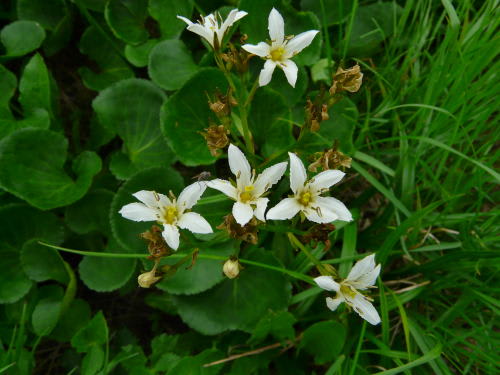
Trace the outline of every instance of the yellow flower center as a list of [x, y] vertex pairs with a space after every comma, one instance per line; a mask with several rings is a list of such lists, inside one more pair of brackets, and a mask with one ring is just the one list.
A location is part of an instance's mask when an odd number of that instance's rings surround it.
[[241, 194], [240, 192], [240, 199], [242, 203], [246, 203], [254, 198], [252, 192], [254, 189], [253, 185], [248, 185], [250, 186], [245, 186], [244, 190]]
[[305, 191], [300, 194], [299, 202], [303, 205], [306, 206], [311, 202], [312, 198], [312, 196], [310, 192], [309, 191]]
[[341, 284], [340, 289], [340, 293], [351, 298], [353, 298], [356, 296], [356, 292], [349, 286], [344, 284]]
[[164, 215], [164, 219], [167, 224], [172, 224], [176, 221], [177, 217], [177, 208], [174, 206], [169, 206], [166, 210], [165, 214]]
[[281, 61], [283, 56], [285, 52], [285, 49], [282, 47], [278, 47], [270, 52], [271, 59], [274, 61]]

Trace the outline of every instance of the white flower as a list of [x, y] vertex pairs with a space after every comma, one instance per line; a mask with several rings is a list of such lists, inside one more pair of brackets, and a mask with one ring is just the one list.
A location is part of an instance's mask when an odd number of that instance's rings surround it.
[[211, 14], [202, 18], [197, 24], [182, 16], [176, 16], [180, 19], [188, 24], [187, 29], [199, 35], [208, 41], [213, 48], [216, 48], [216, 43], [220, 48], [224, 35], [228, 28], [232, 26], [237, 21], [247, 15], [247, 12], [236, 9], [232, 9], [224, 22], [219, 13]]
[[358, 261], [351, 270], [347, 278], [339, 283], [335, 282], [331, 276], [321, 276], [313, 279], [319, 287], [328, 291], [333, 291], [337, 293], [336, 298], [326, 297], [326, 303], [328, 308], [333, 311], [344, 301], [350, 306], [364, 319], [373, 325], [379, 324], [381, 320], [377, 311], [367, 297], [360, 293], [358, 290], [365, 290], [373, 286], [380, 272], [381, 264], [375, 265], [375, 255], [373, 254]]
[[294, 195], [293, 197], [284, 199], [274, 207], [269, 210], [266, 216], [267, 220], [279, 220], [292, 219], [300, 210], [304, 213], [308, 220], [318, 223], [329, 223], [335, 220], [348, 221], [352, 221], [352, 215], [342, 202], [332, 197], [322, 197], [321, 194], [329, 190], [331, 186], [337, 183], [344, 177], [345, 173], [338, 170], [328, 170], [320, 173], [310, 180], [306, 182], [307, 176], [305, 168], [301, 160], [294, 153], [289, 153], [290, 161], [290, 185]]
[[166, 242], [173, 250], [177, 250], [179, 243], [179, 232], [178, 227], [182, 229], [187, 229], [194, 233], [213, 233], [212, 229], [210, 225], [202, 216], [197, 213], [188, 211], [194, 206], [206, 189], [206, 184], [199, 182], [195, 182], [184, 189], [177, 199], [169, 199], [167, 196], [151, 191], [142, 190], [133, 194], [133, 196], [143, 203], [133, 203], [125, 205], [119, 212], [124, 218], [136, 221], [157, 221], [165, 226], [162, 235]]
[[319, 31], [315, 30], [306, 31], [290, 39], [284, 37], [284, 21], [282, 16], [274, 7], [269, 14], [268, 27], [271, 43], [261, 42], [256, 45], [246, 44], [241, 47], [248, 52], [254, 54], [266, 59], [264, 66], [260, 73], [259, 80], [259, 86], [267, 85], [270, 81], [274, 70], [277, 65], [283, 70], [290, 85], [294, 88], [297, 78], [297, 73], [298, 69], [295, 63], [290, 59], [301, 51], [310, 44]]
[[265, 221], [264, 215], [269, 199], [262, 196], [269, 188], [280, 180], [286, 170], [287, 162], [282, 162], [267, 168], [255, 178], [255, 171], [252, 172], [250, 165], [246, 158], [239, 148], [231, 144], [228, 149], [228, 159], [230, 168], [232, 172], [236, 177], [236, 187], [227, 180], [215, 179], [207, 182], [208, 186], [212, 188], [220, 191], [236, 201], [233, 206], [232, 213], [237, 223], [244, 227], [254, 216], [261, 221]]

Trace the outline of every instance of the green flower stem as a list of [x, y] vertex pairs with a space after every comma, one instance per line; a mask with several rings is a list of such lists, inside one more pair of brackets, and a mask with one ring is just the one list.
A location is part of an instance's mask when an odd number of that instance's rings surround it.
[[244, 104], [244, 107], [248, 107], [253, 99], [255, 93], [259, 87], [259, 78], [257, 77], [248, 95]]
[[289, 232], [287, 234], [290, 242], [294, 247], [298, 247], [316, 267], [320, 274], [325, 275], [330, 275], [333, 271], [331, 266], [326, 266], [321, 263], [318, 259], [313, 256], [306, 246], [305, 246], [297, 239], [293, 233]]
[[[40, 244], [57, 250], [81, 255], [112, 258], [146, 258], [148, 254], [129, 254], [109, 253], [86, 251], [70, 249], [49, 244], [39, 241]], [[312, 285], [315, 285], [311, 277], [294, 271], [279, 267], [240, 258], [239, 260], [241, 263], [255, 266], [283, 273], [302, 281], [304, 281]], [[226, 261], [228, 256], [222, 256], [210, 254], [198, 254], [198, 257], [202, 259], [208, 259], [222, 261]], [[178, 253], [168, 256], [172, 258], [183, 258], [187, 255]]]

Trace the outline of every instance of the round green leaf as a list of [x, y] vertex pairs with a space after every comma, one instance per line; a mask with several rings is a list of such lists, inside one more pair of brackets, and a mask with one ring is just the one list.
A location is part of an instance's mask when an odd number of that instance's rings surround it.
[[108, 333], [108, 328], [107, 323], [103, 314], [100, 310], [93, 318], [72, 337], [71, 341], [71, 345], [79, 352], [86, 352], [93, 346], [106, 344]]
[[0, 257], [2, 260], [0, 263], [0, 303], [12, 303], [17, 301], [27, 294], [31, 287], [32, 283], [25, 274], [19, 264], [19, 255], [18, 251], [0, 248]]
[[41, 211], [24, 204], [10, 204], [0, 208], [0, 248], [14, 250], [19, 252], [23, 246], [28, 240], [35, 239], [42, 240], [52, 244], [58, 244], [62, 242], [63, 238], [63, 230], [60, 221], [53, 213]]
[[101, 124], [111, 131], [116, 132], [124, 142], [123, 152], [128, 156], [130, 167], [125, 169], [122, 164], [127, 162], [121, 158], [121, 176], [126, 169], [139, 170], [173, 162], [173, 155], [165, 142], [160, 129], [160, 108], [166, 97], [162, 91], [149, 81], [138, 79], [127, 79], [119, 82], [102, 91], [93, 103], [93, 107], [96, 112]]
[[79, 73], [82, 77], [84, 83], [88, 88], [99, 91], [104, 89], [113, 83], [121, 80], [133, 77], [134, 73], [127, 63], [118, 53], [110, 42], [102, 37], [102, 34], [93, 26], [89, 26], [82, 36], [79, 45], [80, 51], [92, 60], [96, 62], [100, 69], [85, 67], [79, 68]]
[[17, 130], [27, 128], [32, 128], [49, 129], [50, 125], [50, 118], [48, 112], [44, 109], [36, 109], [26, 118], [18, 120], [12, 119], [0, 119], [0, 139], [1, 139]]
[[[251, 332], [262, 316], [270, 309], [277, 311], [285, 309], [290, 297], [290, 284], [283, 274], [255, 266], [245, 265], [238, 278], [232, 280], [228, 279], [203, 293], [190, 296], [175, 296], [174, 301], [181, 317], [189, 326], [204, 334], [214, 335], [224, 331], [238, 329]], [[280, 266], [275, 258], [270, 254], [262, 250], [256, 250], [244, 255], [245, 259]]]
[[108, 24], [115, 35], [120, 39], [128, 43], [134, 44], [138, 44], [146, 41], [148, 37], [148, 33], [145, 28], [144, 23], [147, 16], [147, 2], [144, 0], [110, 0], [106, 3], [105, 12], [105, 17]]
[[343, 348], [346, 336], [346, 328], [340, 323], [332, 321], [326, 321], [317, 323], [311, 326], [304, 332], [303, 337], [300, 343], [300, 347], [305, 349], [310, 354], [314, 356], [315, 363], [319, 365], [332, 361], [337, 358]]
[[17, 0], [17, 14], [19, 19], [26, 20], [36, 21], [46, 29], [53, 30], [57, 28], [67, 12], [67, 8], [64, 0], [46, 0], [42, 1], [36, 0]]
[[113, 192], [103, 189], [98, 189], [87, 194], [80, 200], [66, 208], [65, 215], [66, 222], [70, 229], [79, 234], [84, 234], [96, 231], [105, 234], [110, 233], [109, 216], [109, 210], [114, 194]]
[[20, 254], [22, 267], [24, 271], [28, 276], [31, 279], [38, 282], [49, 280], [55, 280], [61, 283], [68, 283], [68, 274], [60, 254], [55, 250], [39, 244], [37, 240], [32, 240], [24, 244]]
[[154, 0], [149, 0], [148, 9], [149, 13], [159, 24], [163, 39], [174, 39], [179, 37], [181, 33], [186, 27], [186, 23], [176, 18], [176, 14], [190, 18], [193, 8], [193, 2], [189, 1], [176, 1]]
[[59, 318], [62, 300], [60, 298], [55, 298], [51, 297], [39, 300], [32, 313], [32, 321], [33, 329], [36, 334], [40, 336], [47, 336], [55, 327]]
[[[85, 256], [79, 265], [79, 270], [80, 278], [88, 288], [100, 292], [107, 292], [115, 290], [123, 286], [130, 278], [134, 272], [136, 267], [136, 260], [124, 258], [110, 258]], [[115, 240], [111, 239], [105, 251], [113, 253], [126, 253], [118, 244]]]
[[90, 306], [85, 300], [79, 299], [74, 299], [71, 303], [66, 311], [62, 315], [57, 325], [51, 334], [51, 337], [61, 342], [69, 342], [74, 334], [84, 326], [87, 324], [90, 319], [91, 313]]
[[193, 60], [190, 52], [181, 40], [166, 40], [157, 44], [152, 50], [149, 56], [148, 72], [152, 80], [158, 85], [164, 89], [169, 90], [176, 90], [182, 87], [184, 83], [196, 73], [199, 69]]
[[264, 156], [269, 156], [276, 152], [280, 152], [294, 142], [291, 126], [286, 120], [290, 117], [288, 107], [282, 95], [268, 88], [260, 88], [257, 92], [254, 98], [248, 120], [250, 128], [252, 131], [256, 144], [261, 145]]
[[101, 169], [101, 160], [94, 152], [85, 151], [73, 160], [73, 171], [76, 175], [75, 181], [64, 172], [64, 166], [68, 144], [66, 139], [63, 135], [49, 130], [33, 129], [27, 128], [15, 132], [2, 140], [0, 144], [0, 183], [4, 189], [35, 206], [41, 209], [50, 209], [67, 205], [81, 198], [87, 191], [91, 184], [93, 176]]
[[113, 234], [120, 245], [125, 249], [132, 252], [138, 253], [146, 249], [146, 242], [139, 237], [139, 234], [149, 229], [155, 222], [137, 222], [125, 219], [118, 212], [124, 205], [138, 201], [131, 194], [141, 190], [153, 190], [167, 195], [170, 189], [178, 195], [184, 187], [183, 181], [179, 173], [171, 168], [165, 167], [157, 167], [142, 171], [131, 177], [128, 181], [123, 184], [115, 195], [112, 202], [110, 214], [111, 225]]
[[40, 46], [45, 38], [45, 31], [38, 23], [31, 21], [16, 21], [2, 28], [0, 35], [0, 39], [6, 50], [6, 55], [11, 57], [22, 56], [40, 47]]
[[212, 94], [217, 88], [222, 92], [226, 92], [227, 88], [227, 83], [223, 74], [220, 70], [212, 68], [207, 68], [201, 70], [187, 82], [185, 83], [183, 87], [166, 101], [162, 107], [161, 118], [162, 129], [168, 143], [183, 164], [190, 166], [213, 163], [215, 159], [210, 153], [205, 140], [198, 132], [202, 131], [209, 126], [209, 117], [212, 115], [208, 105], [206, 93]]
[[[195, 263], [190, 269], [186, 269], [187, 264], [179, 268], [173, 277], [163, 279], [156, 286], [160, 289], [168, 292], [172, 294], [187, 294], [185, 295], [200, 293], [209, 289], [224, 279], [222, 270], [223, 262], [206, 259], [198, 258]], [[233, 241], [218, 245], [217, 249], [209, 248], [200, 250], [200, 254], [205, 252], [222, 256], [228, 256], [234, 253], [234, 242]], [[167, 264], [175, 264], [179, 259], [167, 260]]]
[[159, 43], [159, 39], [150, 39], [145, 42], [141, 44], [137, 45], [130, 45], [130, 44], [125, 47], [125, 55], [128, 61], [133, 65], [137, 67], [144, 67], [148, 65], [149, 57], [152, 49]]

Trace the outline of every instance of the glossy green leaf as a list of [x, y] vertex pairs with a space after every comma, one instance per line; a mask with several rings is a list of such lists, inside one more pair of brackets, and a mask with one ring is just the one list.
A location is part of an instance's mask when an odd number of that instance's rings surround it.
[[160, 41], [157, 39], [150, 39], [145, 42], [141, 44], [137, 45], [132, 45], [128, 44], [125, 48], [124, 52], [127, 59], [131, 64], [137, 67], [146, 67], [148, 64], [151, 51]]
[[40, 209], [50, 209], [67, 205], [81, 198], [89, 188], [93, 177], [101, 168], [100, 158], [93, 152], [85, 151], [73, 160], [72, 169], [76, 177], [75, 181], [63, 170], [68, 143], [65, 137], [60, 134], [49, 130], [31, 129], [22, 129], [3, 139], [0, 144], [0, 184], [6, 190]]
[[[148, 81], [139, 79], [130, 79], [116, 83], [100, 93], [92, 104], [98, 116], [100, 123], [111, 131], [117, 133], [124, 142], [123, 152], [129, 159], [120, 161], [126, 165], [128, 161], [130, 171], [126, 177], [130, 177], [134, 172], [146, 168], [161, 165], [167, 165], [173, 161], [173, 155], [165, 142], [160, 130], [160, 108], [166, 97], [161, 90]], [[127, 169], [122, 166], [120, 170], [125, 173]]]
[[348, 55], [359, 57], [370, 56], [379, 49], [380, 43], [393, 34], [395, 25], [397, 24], [397, 19], [403, 10], [397, 3], [389, 2], [380, 2], [372, 4], [366, 5], [358, 7], [353, 23], [348, 47]]
[[293, 340], [295, 337], [295, 331], [293, 326], [297, 320], [289, 311], [277, 311], [279, 312], [270, 311], [265, 315], [263, 316], [255, 327], [249, 340], [250, 343], [255, 343], [262, 342], [268, 335], [272, 335], [276, 339], [282, 342], [286, 340]]
[[105, 12], [105, 17], [108, 24], [115, 35], [120, 39], [128, 43], [137, 44], [145, 42], [149, 36], [144, 24], [147, 16], [147, 0], [110, 0], [106, 3]]
[[220, 359], [224, 357], [223, 353], [215, 349], [208, 349], [200, 353], [195, 356], [187, 356], [181, 359], [169, 372], [170, 373], [178, 375], [216, 375], [222, 370], [222, 366], [203, 367], [204, 364], [213, 362]]
[[61, 308], [61, 298], [51, 297], [39, 300], [33, 311], [32, 317], [32, 321], [33, 329], [36, 334], [40, 336], [48, 336], [55, 327], [58, 321]]
[[99, 346], [92, 346], [87, 353], [83, 359], [81, 366], [82, 366], [81, 371], [81, 375], [93, 375], [97, 374], [102, 367], [105, 359], [105, 354], [103, 348]]
[[324, 0], [324, 6], [325, 12], [323, 12], [321, 7], [320, 0], [301, 0], [300, 4], [302, 10], [307, 11], [311, 11], [316, 14], [316, 15], [321, 22], [323, 22], [323, 15], [327, 16], [326, 17], [326, 24], [329, 26], [341, 23], [346, 21], [351, 11], [355, 1], [349, 0]]
[[16, 76], [2, 65], [0, 65], [0, 119], [13, 119], [9, 104], [10, 100], [14, 94], [17, 86], [17, 81]]
[[31, 279], [38, 282], [49, 280], [55, 280], [65, 284], [68, 282], [68, 274], [60, 254], [56, 251], [45, 246], [39, 244], [38, 240], [34, 239], [24, 244], [20, 256], [22, 267], [27, 276]]
[[149, 58], [148, 71], [151, 78], [156, 84], [166, 90], [177, 90], [197, 72], [199, 68], [194, 62], [190, 52], [181, 40], [166, 40], [157, 44], [151, 51]]
[[71, 345], [79, 352], [86, 352], [93, 346], [97, 346], [105, 344], [108, 338], [108, 328], [107, 323], [104, 316], [101, 311], [96, 314], [88, 324], [83, 327], [75, 334], [71, 340]]
[[254, 98], [248, 120], [250, 128], [253, 134], [256, 144], [261, 145], [263, 154], [269, 156], [286, 148], [294, 141], [291, 130], [291, 124], [287, 121], [289, 118], [289, 112], [288, 107], [282, 95], [268, 88], [260, 88], [257, 92]]
[[[268, 87], [280, 94], [285, 101], [288, 107], [292, 107], [296, 104], [302, 105], [303, 97], [305, 93], [308, 86], [309, 80], [308, 75], [304, 67], [299, 67], [297, 80], [294, 88], [287, 81], [284, 72], [280, 69], [276, 69], [273, 75], [273, 77]], [[257, 90], [260, 91], [261, 89]]]
[[340, 353], [344, 345], [347, 331], [343, 325], [334, 321], [325, 321], [323, 322], [315, 323], [304, 331], [303, 337], [300, 343], [300, 348], [302, 348], [310, 354], [314, 356], [315, 363], [320, 365], [334, 360]]
[[50, 118], [48, 112], [44, 109], [36, 109], [26, 118], [18, 120], [12, 119], [0, 119], [0, 139], [1, 139], [17, 130], [26, 128], [30, 128], [49, 129], [50, 125]]
[[108, 190], [102, 189], [98, 189], [90, 192], [77, 202], [66, 208], [65, 215], [66, 223], [70, 229], [79, 234], [84, 234], [96, 231], [105, 234], [110, 233], [109, 216], [109, 210], [114, 193]]
[[[187, 295], [201, 293], [211, 288], [225, 278], [222, 272], [223, 262], [214, 260], [198, 258], [192, 267], [188, 269], [186, 268], [191, 265], [190, 261], [180, 267], [172, 277], [164, 279], [155, 285], [160, 289], [173, 294], [185, 294]], [[228, 257], [235, 253], [234, 244], [232, 241], [218, 245], [217, 248], [206, 248], [200, 249], [200, 254], [204, 252]], [[167, 264], [175, 264], [179, 259], [167, 260]], [[195, 211], [197, 211], [195, 206]]]
[[0, 303], [12, 303], [17, 301], [28, 293], [32, 285], [32, 281], [28, 279], [28, 278], [19, 266], [19, 255], [18, 251], [0, 248], [0, 256], [2, 260], [0, 263]]
[[51, 332], [50, 337], [62, 342], [69, 342], [75, 333], [78, 331], [89, 322], [91, 315], [90, 305], [84, 299], [74, 299], [71, 303], [66, 311], [61, 316], [54, 330]]
[[175, 1], [153, 0], [149, 0], [148, 10], [150, 15], [158, 22], [161, 30], [162, 36], [165, 39], [171, 39], [178, 38], [186, 26], [185, 22], [180, 20], [175, 16], [180, 15], [190, 19], [193, 8], [193, 3], [190, 1]]
[[6, 55], [11, 57], [22, 56], [39, 48], [45, 38], [45, 31], [38, 23], [31, 21], [15, 21], [4, 27], [0, 33], [0, 39], [6, 50]]
[[39, 54], [35, 54], [29, 61], [24, 69], [19, 85], [19, 89], [20, 93], [19, 100], [23, 108], [25, 116], [39, 109], [45, 109], [51, 117], [53, 112], [51, 97], [51, 86], [49, 73], [43, 59]]
[[86, 86], [91, 89], [98, 91], [102, 90], [115, 82], [132, 77], [135, 75], [126, 62], [115, 49], [120, 47], [111, 44], [108, 40], [103, 38], [101, 33], [92, 25], [82, 35], [79, 46], [81, 52], [97, 63], [99, 69], [84, 67], [80, 68], [79, 72]]
[[110, 217], [113, 234], [120, 245], [125, 249], [131, 252], [138, 253], [143, 251], [147, 254], [147, 250], [146, 242], [139, 237], [139, 234], [149, 229], [156, 222], [137, 222], [125, 219], [118, 212], [124, 205], [138, 201], [131, 194], [141, 190], [153, 190], [167, 195], [170, 189], [178, 196], [184, 187], [184, 183], [178, 172], [168, 167], [157, 167], [142, 171], [131, 177], [128, 181], [123, 184], [115, 195], [111, 206]]
[[[277, 311], [284, 309], [287, 305], [290, 295], [290, 285], [286, 278], [280, 273], [257, 267], [248, 265], [240, 273], [239, 277], [231, 280], [227, 279], [213, 288], [203, 293], [190, 296], [175, 296], [174, 299], [181, 317], [189, 326], [204, 334], [213, 335], [229, 330], [237, 329], [251, 332], [262, 316], [270, 309]], [[262, 250], [256, 250], [244, 255], [246, 259], [273, 265], [279, 265], [274, 257]]]
[[177, 92], [168, 99], [162, 107], [161, 116], [162, 131], [169, 145], [179, 158], [182, 163], [189, 166], [212, 164], [216, 160], [210, 153], [205, 140], [199, 133], [209, 126], [209, 119], [212, 115], [208, 105], [207, 97], [207, 93], [212, 94], [217, 88], [222, 92], [226, 92], [227, 88], [227, 83], [222, 72], [213, 68], [207, 68], [201, 70], [192, 78]]
[[[117, 289], [123, 286], [132, 276], [136, 268], [136, 260], [124, 258], [110, 258], [85, 256], [78, 266], [79, 270], [80, 278], [88, 288], [100, 292], [109, 292]], [[105, 251], [111, 253], [124, 253], [127, 251], [122, 249], [114, 239], [111, 239]]]
[[17, 0], [17, 14], [20, 20], [29, 20], [37, 22], [46, 29], [53, 30], [59, 26], [68, 11], [64, 0], [45, 0], [41, 1], [37, 0]]

